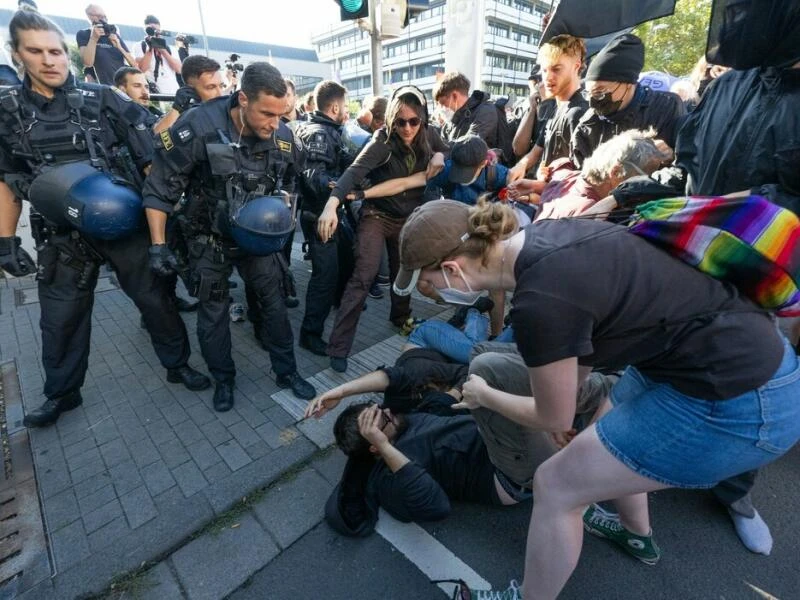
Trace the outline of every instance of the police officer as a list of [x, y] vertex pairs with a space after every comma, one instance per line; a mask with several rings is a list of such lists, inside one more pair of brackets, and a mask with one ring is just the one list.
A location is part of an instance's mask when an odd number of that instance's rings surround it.
[[[232, 359], [228, 312], [229, 303], [228, 280], [234, 265], [256, 295], [259, 318], [255, 325], [269, 353], [278, 386], [291, 388], [297, 398], [312, 399], [315, 389], [297, 373], [293, 347], [293, 336], [281, 290], [282, 272], [278, 253], [294, 223], [293, 215], [280, 200], [277, 208], [269, 202], [282, 192], [292, 192], [296, 165], [302, 158], [293, 135], [280, 121], [280, 115], [286, 112], [286, 87], [280, 72], [268, 63], [257, 62], [248, 66], [243, 73], [241, 91], [230, 96], [209, 101], [189, 111], [170, 129], [161, 133], [157, 139], [157, 153], [144, 188], [144, 200], [152, 242], [150, 264], [155, 272], [166, 275], [174, 269], [175, 259], [165, 243], [165, 223], [178, 197], [187, 192], [184, 218], [193, 286], [192, 292], [200, 301], [197, 327], [201, 350], [216, 384], [213, 407], [220, 412], [233, 407], [235, 367]], [[235, 216], [253, 206], [268, 206], [257, 222], [242, 228]], [[242, 236], [252, 232], [264, 242], [264, 250], [243, 244]], [[279, 231], [271, 239], [268, 229], [279, 222]]]
[[346, 89], [336, 82], [328, 80], [318, 83], [314, 91], [316, 109], [306, 121], [298, 125], [296, 135], [303, 145], [306, 163], [300, 181], [303, 192], [303, 210], [301, 218], [305, 228], [314, 233], [308, 239], [312, 265], [312, 274], [307, 288], [305, 313], [300, 332], [299, 345], [320, 356], [326, 356], [327, 343], [321, 339], [325, 321], [332, 307], [341, 295], [353, 267], [353, 238], [342, 231], [343, 227], [341, 220], [336, 232], [327, 243], [321, 241], [316, 234], [317, 221], [330, 195], [331, 186], [355, 158], [345, 148], [342, 138], [342, 126], [346, 119]]
[[[44, 391], [47, 401], [37, 410], [25, 415], [25, 426], [40, 426], [55, 423], [60, 413], [82, 404], [80, 391], [88, 364], [91, 315], [99, 263], [108, 262], [115, 270], [121, 286], [143, 315], [156, 353], [167, 371], [167, 380], [197, 391], [209, 386], [208, 378], [187, 366], [190, 350], [185, 328], [163, 285], [147, 268], [148, 238], [140, 223], [142, 211], [139, 194], [129, 189], [150, 162], [152, 143], [144, 109], [106, 86], [76, 82], [69, 72], [69, 59], [62, 31], [54, 23], [36, 12], [17, 12], [9, 23], [10, 37], [16, 59], [22, 63], [26, 74], [23, 85], [3, 89], [0, 93], [0, 232], [6, 246], [14, 233], [22, 205], [15, 199], [27, 196], [39, 214], [31, 213], [39, 257], [37, 277], [41, 309], [42, 357], [46, 375]], [[12, 254], [20, 252], [16, 243], [10, 243]], [[15, 263], [24, 267], [24, 257]]]

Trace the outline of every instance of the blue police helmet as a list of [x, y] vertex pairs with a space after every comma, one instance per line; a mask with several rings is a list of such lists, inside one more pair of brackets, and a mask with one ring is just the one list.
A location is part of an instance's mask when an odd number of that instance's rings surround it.
[[231, 234], [238, 247], [243, 251], [254, 256], [265, 256], [281, 250], [288, 239], [295, 226], [296, 194], [282, 194], [281, 195], [259, 196], [249, 200], [233, 212], [230, 219]]
[[129, 186], [117, 182], [109, 175], [85, 163], [70, 163], [47, 169], [32, 182], [29, 192], [29, 199], [34, 208], [49, 221], [58, 226], [68, 226], [92, 237], [105, 240], [121, 239], [139, 228], [142, 214], [142, 200], [139, 194]]

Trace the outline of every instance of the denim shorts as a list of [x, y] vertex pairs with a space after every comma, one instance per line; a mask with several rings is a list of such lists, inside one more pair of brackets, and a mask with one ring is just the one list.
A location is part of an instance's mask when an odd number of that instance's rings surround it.
[[641, 374], [635, 367], [629, 367], [611, 392], [612, 409], [596, 425], [599, 438], [612, 455], [638, 474], [671, 487], [694, 488], [710, 488], [720, 481], [741, 473], [761, 467], [787, 452], [800, 438], [800, 363], [788, 341], [784, 339], [784, 355], [781, 365], [771, 379], [759, 388], [728, 400], [715, 401], [696, 398], [680, 393], [671, 384], [658, 383]]

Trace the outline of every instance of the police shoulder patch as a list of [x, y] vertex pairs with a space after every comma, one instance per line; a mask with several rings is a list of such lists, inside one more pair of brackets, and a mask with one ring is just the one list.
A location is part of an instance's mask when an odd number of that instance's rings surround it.
[[168, 151], [172, 150], [174, 148], [174, 144], [169, 130], [163, 130], [159, 135], [162, 144], [165, 150]]
[[290, 153], [292, 149], [292, 143], [288, 141], [279, 139], [277, 139], [277, 145], [279, 149], [283, 152]]
[[116, 87], [111, 86], [111, 90], [122, 99], [127, 102], [131, 102], [132, 100], [125, 92]]
[[188, 143], [194, 136], [192, 129], [188, 127], [184, 127], [179, 130], [176, 133], [179, 142], [184, 143]]

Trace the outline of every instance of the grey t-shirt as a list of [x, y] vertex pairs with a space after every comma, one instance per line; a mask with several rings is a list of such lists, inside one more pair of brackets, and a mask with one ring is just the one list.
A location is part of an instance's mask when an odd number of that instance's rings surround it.
[[516, 287], [511, 315], [518, 347], [528, 367], [540, 366], [576, 355], [581, 365], [619, 369], [631, 364], [652, 380], [669, 383], [686, 395], [711, 400], [728, 399], [763, 385], [776, 371], [782, 358], [783, 346], [771, 317], [744, 297], [732, 285], [713, 279], [618, 225], [593, 220], [563, 219], [537, 221], [525, 229], [525, 244], [515, 264]]

